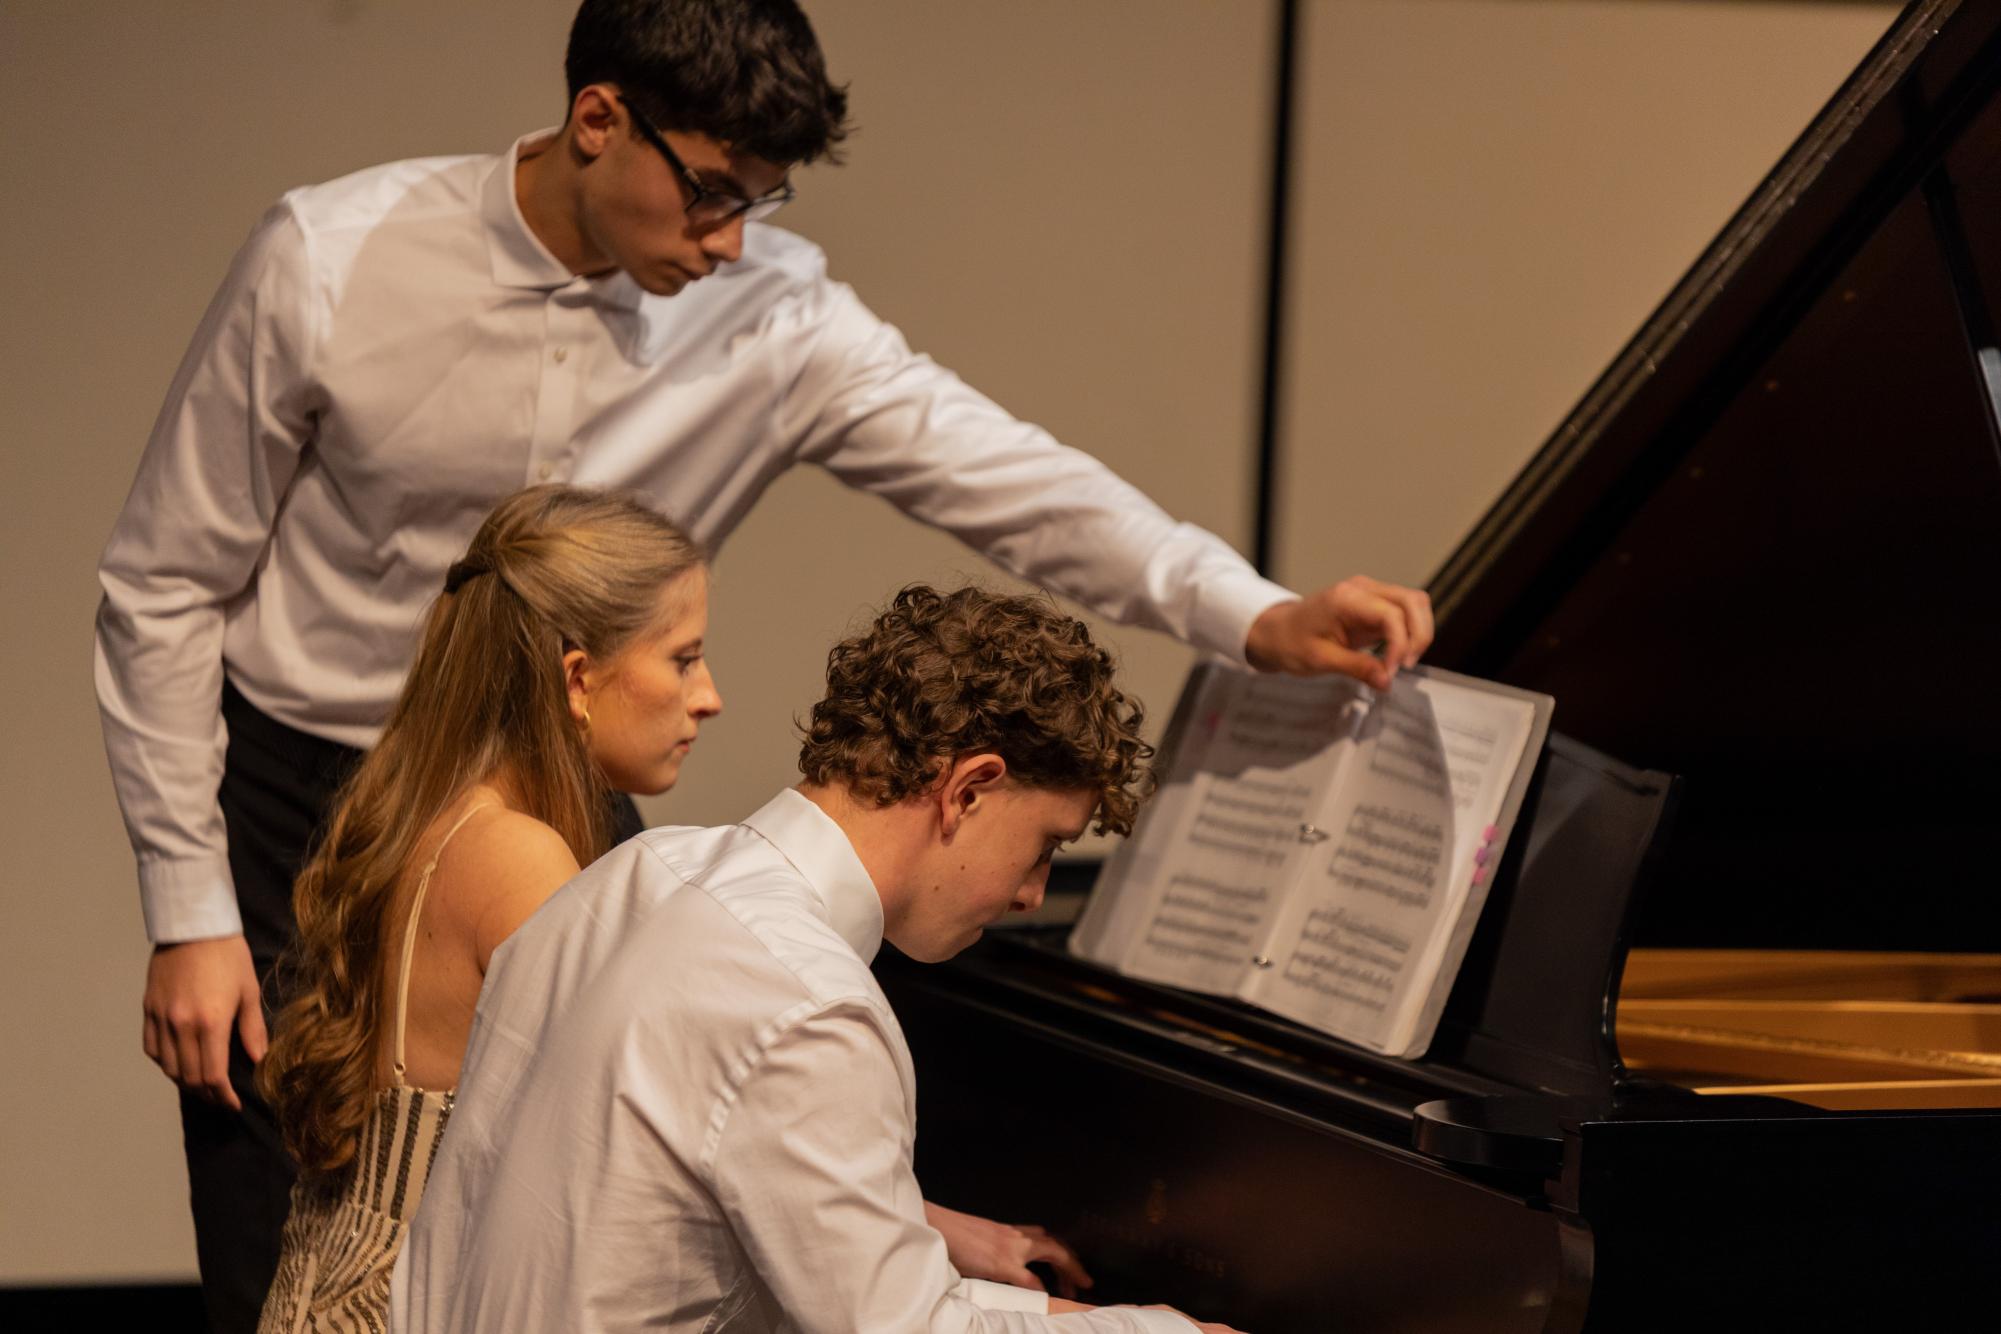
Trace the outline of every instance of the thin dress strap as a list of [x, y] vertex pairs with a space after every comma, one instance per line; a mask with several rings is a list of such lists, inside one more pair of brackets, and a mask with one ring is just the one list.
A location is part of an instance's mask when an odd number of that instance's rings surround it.
[[431, 878], [449, 842], [474, 814], [498, 803], [480, 802], [467, 809], [451, 827], [435, 849], [432, 857], [421, 873], [408, 916], [402, 950], [396, 1003], [393, 1071], [395, 1087], [403, 1087], [406, 1072], [405, 1029], [407, 1014], [407, 994], [418, 926], [424, 901]]

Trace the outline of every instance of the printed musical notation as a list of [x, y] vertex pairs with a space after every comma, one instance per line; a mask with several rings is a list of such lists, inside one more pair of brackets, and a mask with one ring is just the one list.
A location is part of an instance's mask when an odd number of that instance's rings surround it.
[[1391, 697], [1381, 711], [1382, 729], [1370, 754], [1371, 772], [1410, 787], [1427, 796], [1443, 798], [1449, 795], [1456, 809], [1464, 810], [1473, 803], [1502, 738], [1496, 727], [1471, 725], [1462, 719], [1446, 719], [1418, 710], [1423, 701]]
[[1312, 910], [1282, 976], [1287, 983], [1376, 1013], [1388, 1007], [1404, 974], [1412, 946], [1411, 939], [1351, 914], [1342, 908]]
[[1247, 958], [1273, 896], [1270, 887], [1234, 885], [1191, 873], [1178, 873], [1169, 879], [1159, 908], [1149, 923], [1145, 942], [1153, 948], [1182, 957], [1198, 957], [1239, 964]]
[[1514, 816], [1548, 723], [1549, 699], [1427, 668], [1400, 674], [1393, 690], [1378, 693], [1360, 685], [1261, 677], [1205, 666], [1179, 712], [1165, 799], [1095, 895], [1072, 945], [1080, 955], [1147, 979], [1238, 998], [1376, 1050], [1402, 1056], [1421, 1052], [1429, 1041], [1474, 931], [1493, 869], [1490, 854]]
[[1253, 756], [1261, 766], [1287, 767], [1324, 750], [1343, 729], [1353, 698], [1344, 691], [1315, 690], [1302, 694], [1302, 683], [1287, 678], [1253, 679], [1222, 716], [1223, 736], [1219, 739], [1245, 756]]
[[1456, 810], [1466, 810], [1473, 804], [1493, 761], [1494, 754], [1501, 741], [1499, 734], [1492, 730], [1478, 731], [1459, 726], [1441, 726], [1447, 765], [1448, 779]]
[[1263, 867], [1281, 865], [1297, 840], [1297, 831], [1313, 789], [1303, 784], [1284, 779], [1246, 777], [1213, 779], [1192, 819], [1187, 840], [1197, 848], [1239, 856]]
[[1446, 852], [1446, 832], [1439, 822], [1413, 812], [1377, 805], [1358, 805], [1329, 860], [1326, 873], [1339, 887], [1384, 898], [1402, 908], [1429, 908]]
[[1374, 774], [1414, 788], [1428, 796], [1445, 797], [1449, 791], [1447, 770], [1430, 718], [1405, 704], [1399, 704], [1393, 697], [1380, 712], [1380, 732], [1370, 753], [1369, 768]]

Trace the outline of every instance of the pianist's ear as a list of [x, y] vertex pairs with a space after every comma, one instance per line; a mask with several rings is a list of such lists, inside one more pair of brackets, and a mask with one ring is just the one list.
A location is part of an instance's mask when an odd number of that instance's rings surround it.
[[975, 752], [960, 757], [949, 766], [934, 790], [934, 795], [939, 804], [940, 831], [943, 838], [948, 842], [955, 836], [964, 820], [975, 813], [1007, 774], [1006, 760], [994, 752]]

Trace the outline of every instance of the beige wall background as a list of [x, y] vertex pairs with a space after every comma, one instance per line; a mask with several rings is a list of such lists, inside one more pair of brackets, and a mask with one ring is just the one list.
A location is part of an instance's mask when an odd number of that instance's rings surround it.
[[[210, 0], [0, 0], [0, 171], [7, 193], [0, 219], [0, 477], [13, 504], [0, 538], [12, 648], [5, 658], [6, 929], [0, 943], [0, 1284], [174, 1278], [193, 1273], [173, 1095], [137, 1049], [137, 997], [146, 955], [127, 851], [103, 765], [87, 668], [94, 563], [185, 339], [248, 225], [280, 190], [399, 156], [494, 149], [561, 114], [560, 51], [570, 0], [297, 0], [284, 6]], [[1645, 0], [1307, 0], [1280, 573], [1303, 585], [1361, 570], [1420, 580], [1536, 445], [1884, 27], [1893, 5]], [[1249, 539], [1273, 5], [1265, 0], [999, 0], [979, 5], [897, 0], [808, 0], [837, 76], [851, 81], [859, 130], [846, 168], [808, 171], [787, 222], [827, 246], [835, 269], [924, 349], [1011, 408], [1105, 458], [1175, 511], [1242, 545]], [[733, 819], [791, 772], [790, 717], [813, 699], [823, 647], [901, 582], [986, 574], [978, 558], [807, 471], [778, 484], [720, 558], [713, 641], [728, 709], [656, 820]], [[1154, 636], [1111, 631], [1137, 687], [1163, 716], [1189, 656]]]
[[1896, 15], [1897, 5], [1679, 0], [1310, 0], [1304, 5], [1296, 260], [1290, 269], [1289, 389], [1282, 406], [1283, 459], [1274, 574], [1294, 587], [1356, 568], [1416, 584], [1430, 575], [1788, 147]]

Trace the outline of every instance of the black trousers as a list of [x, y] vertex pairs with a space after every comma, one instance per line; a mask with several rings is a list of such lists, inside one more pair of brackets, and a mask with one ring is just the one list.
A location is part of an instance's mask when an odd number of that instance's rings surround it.
[[[229, 739], [219, 797], [245, 936], [263, 989], [267, 1026], [286, 998], [276, 992], [285, 980], [274, 966], [297, 932], [292, 907], [292, 885], [342, 783], [362, 752], [296, 730], [258, 711], [227, 683], [221, 705]], [[253, 1087], [253, 1068], [239, 1038], [232, 1036], [230, 1074], [244, 1111], [240, 1114], [184, 1093], [181, 1110], [200, 1272], [210, 1327], [219, 1334], [253, 1334], [276, 1267], [294, 1173], [271, 1112]], [[641, 828], [636, 806], [621, 796], [613, 813], [619, 841]]]
[[[226, 683], [221, 707], [229, 739], [219, 796], [244, 932], [264, 993], [267, 1027], [285, 998], [275, 992], [274, 966], [296, 934], [291, 898], [293, 883], [336, 791], [362, 752], [293, 729], [263, 714]], [[180, 1101], [199, 1267], [210, 1327], [219, 1334], [254, 1334], [264, 1298], [275, 1272], [294, 1172], [269, 1107], [253, 1088], [253, 1067], [238, 1037], [232, 1034], [230, 1078], [244, 1109], [240, 1114], [184, 1092]]]

